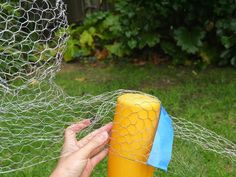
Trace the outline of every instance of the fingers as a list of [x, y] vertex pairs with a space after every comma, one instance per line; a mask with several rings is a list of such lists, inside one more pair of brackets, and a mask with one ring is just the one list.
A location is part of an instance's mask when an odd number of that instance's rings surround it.
[[76, 156], [80, 157], [82, 159], [89, 159], [94, 150], [95, 150], [101, 146], [105, 144], [104, 143], [108, 140], [109, 136], [107, 131], [104, 131], [100, 133], [93, 137], [84, 147], [77, 151]]
[[77, 142], [76, 137], [76, 133], [80, 132], [83, 129], [90, 125], [90, 120], [88, 119], [86, 119], [78, 123], [70, 125], [70, 126], [66, 128], [65, 133], [65, 140], [64, 144], [66, 145], [70, 145]]
[[108, 148], [106, 148], [100, 152], [95, 156], [91, 159], [92, 166], [94, 167], [102, 160], [107, 156], [108, 152]]
[[90, 157], [93, 157], [94, 156], [104, 149], [104, 147], [108, 144], [109, 140], [109, 139], [108, 137], [107, 141], [106, 141], [100, 146], [94, 150], [93, 151], [90, 155]]
[[79, 148], [82, 148], [83, 147], [91, 141], [91, 139], [92, 139], [97, 135], [102, 132], [107, 131], [105, 132], [110, 132], [112, 127], [112, 123], [109, 123], [104, 126], [92, 132], [85, 137], [83, 138], [79, 141], [78, 141], [77, 145], [78, 143]]
[[103, 149], [103, 151], [102, 151], [92, 158], [90, 159], [89, 160], [85, 169], [81, 176], [82, 177], [89, 177], [91, 174], [95, 166], [106, 157], [108, 153], [108, 149], [106, 148], [107, 149]]
[[[90, 120], [84, 120], [78, 123], [74, 124], [65, 129], [65, 140], [62, 151], [62, 156], [59, 161], [58, 169], [62, 168], [63, 169], [70, 169], [78, 174], [81, 174], [86, 172], [86, 174], [90, 174], [95, 165], [100, 162], [107, 154], [108, 150], [106, 148], [104, 151], [104, 146], [108, 143], [109, 139], [109, 131], [110, 133], [112, 127], [112, 123], [110, 123], [91, 133], [78, 142], [76, 138], [76, 133], [77, 133], [91, 124]], [[87, 166], [88, 167], [90, 166], [87, 171], [83, 169]], [[56, 170], [59, 171], [61, 170]]]
[[96, 165], [100, 162], [106, 157], [108, 153], [108, 149], [107, 148], [103, 150], [91, 159], [90, 158], [90, 163], [88, 167], [90, 169], [88, 170], [87, 170], [85, 174], [81, 175], [84, 177], [89, 177], [91, 175], [92, 171]]

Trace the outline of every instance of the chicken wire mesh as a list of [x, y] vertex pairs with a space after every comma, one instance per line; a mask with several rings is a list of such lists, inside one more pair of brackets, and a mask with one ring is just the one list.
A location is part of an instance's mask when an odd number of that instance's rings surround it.
[[[60, 0], [28, 0], [10, 1], [0, 2], [0, 93], [1, 97], [0, 106], [0, 172], [2, 174], [24, 169], [32, 166], [58, 158], [63, 141], [64, 128], [73, 122], [77, 122], [85, 118], [91, 118], [92, 124], [78, 135], [78, 138], [85, 136], [93, 130], [100, 127], [108, 122], [113, 121], [118, 97], [125, 94], [135, 94], [148, 95], [141, 92], [126, 90], [119, 90], [105, 93], [96, 96], [88, 95], [77, 97], [73, 97], [69, 96], [54, 83], [53, 79], [56, 73], [60, 68], [63, 51], [68, 37], [66, 34], [67, 27], [66, 10], [64, 3]], [[175, 135], [173, 151], [173, 156], [168, 173], [165, 175], [190, 176], [198, 176], [211, 167], [202, 164], [203, 160], [209, 154], [222, 164], [222, 169], [217, 169], [217, 171], [225, 170], [224, 165], [231, 164], [235, 168], [236, 154], [236, 145], [231, 141], [224, 138], [209, 130], [204, 128], [199, 125], [180, 118], [172, 117]], [[151, 130], [144, 123], [142, 127], [136, 125], [134, 119], [121, 126], [128, 131], [120, 136], [125, 137], [119, 140], [113, 139], [118, 145], [131, 144], [137, 142], [145, 142], [144, 138], [138, 138]], [[137, 148], [123, 149], [122, 152], [111, 146], [110, 150], [118, 156], [142, 163], [145, 163], [149, 154], [147, 146], [132, 146]], [[130, 119], [134, 115], [138, 115], [138, 111], [133, 111], [122, 119]], [[143, 156], [143, 154], [133, 154], [143, 148], [147, 149], [147, 153]], [[132, 136], [132, 128], [139, 132], [140, 136]], [[96, 175], [103, 176], [104, 172], [94, 170]], [[138, 104], [142, 111], [151, 112]], [[147, 95], [157, 101], [155, 102], [160, 102], [156, 97]], [[156, 175], [163, 174], [158, 169]], [[138, 120], [145, 118], [136, 116]], [[125, 138], [131, 136], [135, 137], [132, 139]], [[151, 129], [155, 129], [156, 125], [154, 124]], [[154, 115], [157, 110], [152, 110]], [[113, 123], [119, 126], [118, 122]], [[149, 119], [149, 115], [144, 119]], [[226, 160], [221, 160], [224, 156]], [[148, 145], [151, 147], [152, 143]]]
[[28, 85], [36, 80], [40, 81], [44, 79], [53, 77], [55, 73], [59, 68], [62, 56], [61, 56], [65, 45], [67, 22], [66, 20], [64, 4], [60, 1], [42, 1], [28, 0], [12, 1], [1, 1], [0, 6], [0, 53], [1, 51], [0, 59], [0, 88], [6, 91], [17, 92], [18, 90], [26, 88]]

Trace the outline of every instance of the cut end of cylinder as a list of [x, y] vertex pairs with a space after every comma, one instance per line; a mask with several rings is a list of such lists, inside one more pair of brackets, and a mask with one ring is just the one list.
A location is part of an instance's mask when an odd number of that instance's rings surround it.
[[160, 101], [156, 98], [152, 97], [148, 95], [133, 93], [126, 93], [128, 94], [124, 94], [119, 97], [118, 96], [117, 104], [121, 103], [126, 105], [127, 106], [138, 106], [143, 108], [143, 109], [147, 108], [151, 109], [150, 108], [154, 107], [154, 110], [158, 105], [160, 108]]

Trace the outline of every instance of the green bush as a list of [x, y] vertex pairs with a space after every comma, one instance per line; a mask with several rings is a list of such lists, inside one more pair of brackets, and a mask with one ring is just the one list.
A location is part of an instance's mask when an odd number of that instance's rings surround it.
[[65, 53], [65, 60], [68, 61], [82, 57], [90, 57], [94, 56], [99, 59], [110, 57], [114, 58], [131, 57], [144, 54], [147, 51], [151, 52], [156, 50], [160, 53], [168, 55], [174, 64], [191, 64], [203, 67], [209, 64], [230, 65], [236, 66], [236, 2], [232, 0], [211, 0], [207, 1], [199, 0], [180, 0], [158, 1], [152, 0], [148, 1], [138, 0], [117, 0], [113, 9], [107, 12], [101, 11], [87, 15], [82, 25], [77, 27], [72, 27], [70, 30], [71, 37], [68, 43], [68, 47]]

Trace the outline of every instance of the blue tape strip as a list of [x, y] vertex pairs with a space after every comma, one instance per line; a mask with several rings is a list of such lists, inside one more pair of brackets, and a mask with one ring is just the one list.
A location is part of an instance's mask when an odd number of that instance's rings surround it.
[[174, 138], [174, 133], [172, 124], [172, 120], [168, 114], [163, 106], [161, 106], [161, 108], [158, 126], [155, 136], [153, 144], [147, 164], [164, 170], [167, 171], [167, 168], [171, 159], [172, 151], [173, 140]]

